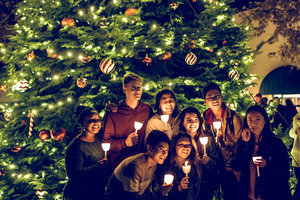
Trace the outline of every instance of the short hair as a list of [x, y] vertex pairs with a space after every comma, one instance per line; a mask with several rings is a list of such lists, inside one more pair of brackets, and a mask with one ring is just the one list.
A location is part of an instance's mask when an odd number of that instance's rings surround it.
[[98, 114], [98, 112], [94, 109], [90, 107], [82, 106], [77, 106], [77, 107], [74, 114], [75, 114], [76, 117], [79, 123], [82, 124], [84, 121], [86, 117], [91, 116], [94, 114]]
[[217, 84], [213, 82], [209, 83], [204, 87], [203, 92], [203, 99], [207, 98], [206, 97], [207, 92], [214, 89], [218, 90], [220, 93], [221, 95], [221, 90], [218, 84]]
[[149, 135], [146, 140], [146, 145], [150, 145], [153, 149], [154, 148], [162, 142], [168, 143], [170, 146], [170, 140], [168, 136], [163, 132], [158, 130], [152, 130], [149, 134]]
[[131, 72], [126, 74], [125, 75], [123, 78], [123, 82], [122, 80], [123, 86], [124, 88], [129, 82], [134, 81], [138, 81], [143, 82], [143, 78], [140, 76], [134, 73]]
[[159, 109], [160, 102], [160, 98], [161, 100], [162, 95], [166, 94], [170, 94], [174, 99], [176, 104], [175, 105], [174, 112], [173, 110], [172, 116], [176, 118], [179, 113], [178, 105], [177, 104], [176, 97], [173, 91], [168, 89], [164, 89], [162, 90], [156, 94], [156, 98], [155, 96], [156, 101], [154, 107], [154, 111], [155, 109], [158, 114], [162, 114], [162, 112], [160, 108]]
[[260, 93], [258, 93], [254, 96], [257, 97], [258, 97], [262, 98], [262, 94]]

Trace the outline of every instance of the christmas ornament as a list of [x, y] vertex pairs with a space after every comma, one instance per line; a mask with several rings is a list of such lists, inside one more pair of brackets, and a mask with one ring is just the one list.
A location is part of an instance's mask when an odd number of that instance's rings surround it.
[[192, 0], [192, 2], [196, 2], [198, 0]]
[[211, 53], [215, 50], [211, 49], [209, 50], [207, 51]]
[[64, 139], [66, 135], [66, 130], [63, 128], [59, 129], [61, 130], [56, 130], [52, 129], [50, 133], [51, 136], [53, 140], [58, 141], [60, 141]]
[[22, 148], [17, 146], [14, 146], [11, 150], [12, 152], [17, 153], [20, 151], [21, 151]]
[[51, 136], [50, 137], [50, 132], [47, 130], [43, 130], [41, 131], [40, 131], [39, 135], [40, 139], [44, 141], [45, 140], [49, 139]]
[[8, 121], [10, 120], [12, 116], [11, 112], [4, 112], [4, 118], [7, 122]]
[[165, 53], [161, 59], [161, 60], [165, 60], [163, 61], [171, 59], [172, 55], [170, 52], [166, 52], [168, 53]]
[[179, 4], [177, 3], [172, 3], [168, 5], [171, 7], [169, 8], [176, 10], [178, 8]]
[[240, 76], [239, 72], [237, 70], [231, 69], [233, 70], [229, 71], [228, 76], [230, 78], [233, 80], [238, 80]]
[[152, 61], [152, 60], [149, 56], [148, 58], [148, 54], [146, 54], [146, 57], [141, 61], [144, 63], [148, 66]]
[[103, 29], [108, 28], [109, 24], [109, 21], [108, 23], [107, 18], [103, 17], [100, 21], [99, 25], [101, 26], [99, 27]]
[[20, 91], [23, 92], [28, 89], [29, 85], [27, 81], [26, 80], [23, 80], [19, 81], [15, 87], [15, 89]]
[[78, 78], [77, 81], [77, 85], [79, 88], [83, 88], [86, 87], [87, 83], [86, 85], [86, 78]]
[[33, 51], [27, 55], [27, 60], [31, 62], [36, 56]]
[[80, 58], [81, 62], [85, 63], [85, 64], [90, 62], [91, 58], [91, 56], [87, 56], [85, 55]]
[[57, 58], [59, 55], [53, 51], [55, 50], [53, 49], [47, 49], [47, 53], [49, 57], [50, 56], [52, 58]]
[[137, 10], [138, 9], [136, 9], [132, 7], [128, 8], [125, 12], [126, 17], [127, 16], [131, 16], [135, 14]]
[[0, 91], [6, 92], [7, 90], [7, 85], [0, 85]]
[[30, 138], [32, 134], [33, 126], [33, 119], [34, 115], [32, 113], [28, 113], [28, 116], [30, 119], [29, 127], [28, 138]]
[[46, 191], [44, 191], [40, 189], [39, 188], [36, 192], [36, 194], [38, 197], [39, 198], [44, 198], [45, 195], [49, 193]]
[[101, 70], [104, 74], [108, 74], [112, 72], [115, 68], [115, 65], [113, 60], [109, 58], [105, 58], [100, 62], [99, 66]]
[[189, 65], [194, 65], [195, 64], [197, 60], [197, 56], [193, 53], [192, 52], [188, 54], [187, 54], [185, 58], [185, 62]]
[[70, 17], [66, 17], [62, 19], [61, 23], [62, 27], [69, 26], [75, 26], [76, 25], [74, 19]]
[[21, 124], [26, 125], [27, 125], [27, 122], [25, 120], [21, 120]]
[[224, 45], [226, 45], [228, 43], [225, 39], [222, 43]]
[[6, 170], [4, 169], [0, 169], [0, 176], [5, 176], [6, 174]]
[[190, 49], [194, 49], [196, 46], [195, 42], [196, 41], [192, 40], [187, 44], [187, 47]]

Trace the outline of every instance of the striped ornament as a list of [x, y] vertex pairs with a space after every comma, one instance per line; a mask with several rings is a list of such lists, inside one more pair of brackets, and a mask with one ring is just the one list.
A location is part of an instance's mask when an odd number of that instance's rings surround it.
[[231, 69], [233, 70], [229, 71], [228, 76], [230, 78], [233, 80], [238, 80], [240, 76], [239, 72], [237, 70]]
[[188, 53], [190, 54], [187, 54], [185, 58], [185, 62], [189, 65], [194, 65], [195, 64], [197, 60], [197, 56], [193, 53]]
[[33, 114], [29, 113], [28, 112], [28, 116], [30, 119], [29, 127], [28, 138], [30, 138], [31, 137], [33, 128], [33, 116], [34, 118]]
[[99, 66], [101, 70], [104, 74], [108, 74], [112, 72], [113, 72], [114, 68], [115, 70], [115, 65], [113, 60], [108, 58], [104, 58], [100, 63]]

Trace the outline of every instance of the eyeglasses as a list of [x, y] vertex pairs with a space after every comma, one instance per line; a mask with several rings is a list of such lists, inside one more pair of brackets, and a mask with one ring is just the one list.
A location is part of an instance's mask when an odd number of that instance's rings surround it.
[[218, 100], [221, 98], [221, 94], [211, 97], [206, 98], [207, 101], [211, 101]]
[[183, 148], [192, 148], [192, 145], [191, 144], [187, 144], [185, 145], [180, 143], [180, 144], [177, 145], [178, 147]]
[[100, 122], [100, 119], [90, 119], [89, 118], [88, 123], [95, 123]]
[[138, 91], [142, 90], [142, 86], [135, 86], [131, 85], [133, 86], [126, 86], [126, 88], [128, 88], [132, 91]]

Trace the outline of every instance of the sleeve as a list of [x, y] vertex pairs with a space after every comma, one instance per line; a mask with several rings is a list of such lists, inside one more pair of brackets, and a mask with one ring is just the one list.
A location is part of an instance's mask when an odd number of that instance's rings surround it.
[[248, 142], [243, 141], [241, 137], [236, 144], [235, 147], [234, 152], [231, 159], [230, 164], [231, 167], [236, 171], [241, 171], [246, 168], [249, 167], [249, 156], [251, 156], [250, 153], [250, 141]]
[[108, 113], [108, 115], [106, 117], [105, 123], [104, 121], [105, 127], [103, 137], [103, 141], [111, 143], [111, 145], [110, 150], [114, 152], [118, 152], [125, 148], [126, 148], [125, 142], [126, 138], [119, 138], [116, 136], [117, 134], [115, 130], [115, 126], [114, 122], [110, 113]]
[[67, 174], [70, 179], [79, 180], [77, 181], [89, 179], [99, 173], [99, 172], [104, 171], [105, 165], [96, 164], [84, 167], [83, 165], [85, 160], [86, 156], [81, 150], [79, 145], [76, 143], [72, 143], [69, 147], [67, 151], [65, 161]]
[[159, 126], [157, 126], [156, 120], [152, 118], [148, 121], [146, 128], [144, 140], [144, 144], [146, 144], [146, 142], [147, 138], [152, 130], [160, 130]]
[[234, 131], [234, 133], [236, 141], [238, 141], [239, 137], [240, 139], [242, 134], [243, 122], [242, 117], [240, 117], [236, 112], [233, 119]]
[[219, 156], [220, 154], [219, 155], [219, 150], [215, 142], [213, 137], [208, 137], [209, 141], [209, 145], [207, 145], [207, 153], [208, 157], [212, 160], [209, 160], [209, 161], [205, 167], [206, 168], [210, 171], [212, 171], [216, 170], [217, 166], [218, 163], [220, 158]]
[[123, 173], [124, 177], [123, 184], [124, 189], [126, 192], [137, 193], [139, 192], [139, 184], [141, 181], [143, 175], [142, 174], [142, 169], [141, 169], [133, 162], [131, 163], [125, 167]]

